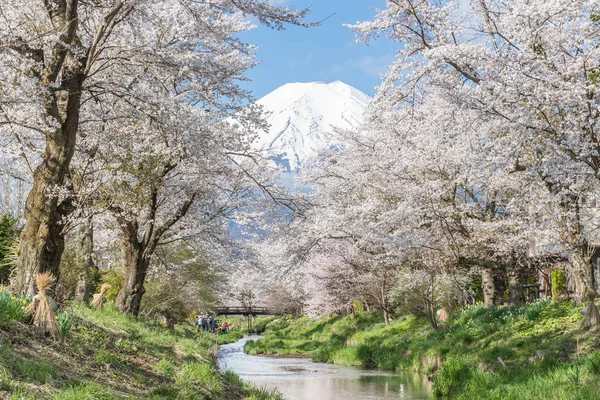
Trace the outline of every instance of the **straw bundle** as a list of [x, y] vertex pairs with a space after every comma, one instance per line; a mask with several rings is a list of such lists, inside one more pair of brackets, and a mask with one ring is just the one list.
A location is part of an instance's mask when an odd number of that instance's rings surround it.
[[439, 313], [438, 318], [438, 319], [441, 323], [445, 323], [447, 322], [449, 318], [449, 314], [446, 308], [444, 307], [443, 306]]
[[102, 309], [103, 307], [105, 295], [106, 293], [111, 287], [110, 285], [105, 283], [101, 286], [100, 291], [99, 293], [95, 294], [92, 303], [91, 301], [91, 306], [97, 309]]
[[59, 333], [59, 328], [54, 311], [52, 306], [51, 299], [47, 294], [47, 292], [57, 279], [51, 274], [47, 273], [43, 273], [36, 276], [36, 282], [38, 293], [35, 297], [32, 302], [25, 310], [25, 312], [33, 316], [33, 320], [34, 324], [40, 327], [46, 332], [50, 333], [53, 337], [57, 337]]
[[582, 325], [584, 327], [589, 327], [597, 325], [600, 323], [600, 314], [596, 305], [595, 304], [594, 300], [596, 296], [596, 292], [593, 290], [588, 290], [587, 295], [590, 301], [589, 306], [588, 306], [583, 318]]

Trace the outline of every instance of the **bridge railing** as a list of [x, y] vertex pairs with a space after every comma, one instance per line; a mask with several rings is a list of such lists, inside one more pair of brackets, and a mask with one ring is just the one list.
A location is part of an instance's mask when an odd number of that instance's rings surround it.
[[247, 314], [256, 315], [278, 315], [282, 314], [281, 310], [276, 310], [270, 309], [266, 307], [249, 307], [237, 306], [235, 307], [219, 307], [217, 310], [217, 314], [222, 315], [249, 315]]

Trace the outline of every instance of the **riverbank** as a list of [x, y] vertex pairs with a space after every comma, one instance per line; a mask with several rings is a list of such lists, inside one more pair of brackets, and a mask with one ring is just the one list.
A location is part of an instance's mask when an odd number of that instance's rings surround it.
[[239, 340], [244, 335], [238, 331], [227, 335], [200, 334], [190, 325], [178, 326], [172, 331], [151, 320], [136, 319], [118, 312], [110, 304], [102, 311], [92, 310], [82, 305], [75, 304], [65, 307], [65, 318], [70, 318], [72, 323], [63, 342], [53, 340], [34, 330], [32, 326], [0, 314], [0, 398], [14, 399], [91, 400], [106, 400], [122, 398], [156, 399], [277, 400], [282, 398], [264, 390], [254, 388], [243, 382], [234, 373], [218, 373], [215, 362], [217, 343], [227, 343]]
[[520, 307], [505, 307], [487, 310], [480, 306], [475, 306], [453, 313], [448, 323], [436, 331], [423, 319], [412, 316], [401, 317], [386, 327], [380, 314], [359, 312], [355, 317], [338, 317], [316, 320], [305, 318], [295, 320], [277, 319], [268, 324], [264, 339], [246, 344], [245, 351], [250, 354], [294, 354], [311, 355], [315, 361], [394, 371], [411, 371], [427, 374], [434, 382], [433, 391], [437, 398], [468, 399], [484, 398], [489, 399], [583, 399], [600, 398], [600, 332], [599, 328], [581, 329], [582, 309], [567, 302], [553, 304], [549, 301], [542, 301]]
[[220, 346], [218, 361], [221, 369], [234, 371], [245, 381], [250, 382], [257, 386], [275, 389], [283, 394], [286, 400], [397, 400], [401, 398], [407, 400], [431, 400], [430, 383], [420, 375], [406, 373], [399, 374], [324, 363], [314, 363], [310, 359], [256, 356], [245, 354], [243, 350], [244, 344], [253, 337], [246, 337], [238, 342]]

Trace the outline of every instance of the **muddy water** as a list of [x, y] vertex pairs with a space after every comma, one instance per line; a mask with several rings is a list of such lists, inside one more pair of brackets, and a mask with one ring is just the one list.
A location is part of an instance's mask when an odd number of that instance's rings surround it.
[[277, 389], [287, 400], [377, 400], [390, 399], [419, 400], [432, 399], [429, 382], [422, 376], [407, 374], [401, 375], [334, 365], [330, 364], [314, 363], [307, 359], [297, 358], [276, 358], [246, 355], [243, 351], [243, 347], [246, 341], [258, 338], [252, 337], [243, 339], [235, 343], [221, 346], [218, 355], [218, 365], [221, 370], [230, 370], [238, 374], [243, 379], [257, 386], [272, 389]]

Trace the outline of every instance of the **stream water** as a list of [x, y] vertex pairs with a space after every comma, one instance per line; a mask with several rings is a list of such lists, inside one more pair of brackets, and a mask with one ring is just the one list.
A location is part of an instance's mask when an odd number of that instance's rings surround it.
[[303, 358], [278, 358], [246, 355], [243, 350], [244, 344], [249, 340], [256, 340], [260, 337], [247, 337], [235, 343], [220, 346], [218, 357], [219, 368], [223, 371], [230, 370], [236, 373], [243, 379], [257, 386], [279, 390], [287, 400], [378, 400], [389, 399], [420, 400], [431, 399], [430, 385], [425, 377], [411, 374], [396, 374], [321, 363], [315, 363]]

